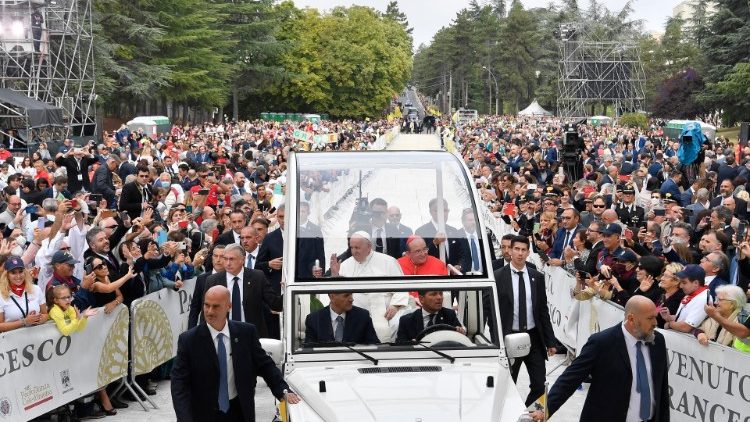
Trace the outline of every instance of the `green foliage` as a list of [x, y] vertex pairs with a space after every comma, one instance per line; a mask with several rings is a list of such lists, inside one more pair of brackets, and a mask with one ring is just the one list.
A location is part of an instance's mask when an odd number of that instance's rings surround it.
[[720, 104], [724, 104], [725, 121], [730, 125], [747, 119], [750, 114], [750, 63], [737, 63], [732, 69], [721, 81], [714, 83], [709, 83], [706, 91], [701, 98], [704, 102]]
[[392, 19], [384, 18], [376, 11], [368, 7], [354, 6], [350, 8], [335, 8], [330, 14], [322, 15], [315, 9], [302, 10], [284, 24], [281, 37], [292, 41], [292, 47], [282, 55], [280, 60], [287, 73], [283, 81], [274, 88], [285, 109], [293, 111], [317, 111], [324, 110], [336, 117], [355, 117], [378, 116], [385, 109], [393, 95], [403, 89], [411, 73], [411, 62], [410, 39], [403, 26]]
[[639, 128], [643, 130], [648, 130], [648, 118], [644, 114], [638, 113], [626, 113], [621, 115], [619, 121], [620, 125], [632, 128]]

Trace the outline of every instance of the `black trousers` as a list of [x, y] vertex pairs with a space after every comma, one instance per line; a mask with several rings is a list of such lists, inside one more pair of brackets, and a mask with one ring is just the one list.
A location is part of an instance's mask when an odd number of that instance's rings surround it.
[[230, 407], [228, 413], [223, 413], [217, 410], [216, 422], [243, 422], [243, 414], [239, 400], [236, 396], [234, 399], [230, 400]]
[[522, 363], [525, 364], [530, 380], [530, 390], [525, 403], [527, 407], [537, 400], [540, 396], [544, 395], [546, 375], [546, 349], [540, 339], [536, 328], [527, 331], [530, 337], [531, 346], [529, 354], [522, 358], [516, 358], [511, 367], [511, 373], [513, 381], [517, 383], [518, 374]]

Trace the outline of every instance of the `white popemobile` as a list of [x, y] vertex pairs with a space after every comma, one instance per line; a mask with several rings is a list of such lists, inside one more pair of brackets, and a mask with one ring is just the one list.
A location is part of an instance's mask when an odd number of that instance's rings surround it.
[[[513, 422], [528, 420], [526, 408], [510, 376], [509, 360], [526, 355], [531, 345], [527, 334], [511, 334], [500, 340], [501, 329], [495, 284], [491, 270], [490, 246], [482, 220], [477, 212], [477, 193], [467, 168], [457, 156], [443, 151], [375, 151], [367, 152], [334, 152], [290, 154], [286, 189], [283, 278], [285, 283], [282, 341], [263, 339], [264, 348], [282, 368], [291, 389], [301, 396], [302, 403], [281, 407], [283, 420], [297, 422], [377, 421], [397, 422], [502, 421]], [[378, 225], [385, 217], [370, 207], [376, 197], [401, 210], [401, 226], [431, 228], [436, 233], [449, 233], [448, 240], [440, 245], [439, 255], [453, 262], [460, 248], [460, 230], [466, 222], [476, 224], [479, 246], [472, 249], [482, 257], [472, 262], [473, 270], [453, 277], [425, 275], [344, 277], [328, 275], [330, 256], [347, 253], [348, 239], [354, 232], [376, 233], [370, 223]], [[343, 293], [386, 298], [379, 306], [369, 299], [369, 310], [379, 342], [372, 344], [306, 338], [306, 316], [322, 308], [329, 303], [329, 294]], [[443, 291], [444, 306], [454, 309], [463, 329], [443, 324], [433, 324], [410, 340], [396, 343], [393, 327], [400, 317], [419, 310], [416, 291]], [[405, 234], [394, 234], [393, 224], [385, 228], [387, 248], [405, 247]], [[399, 296], [398, 315], [392, 317], [386, 299]], [[311, 275], [316, 264], [327, 272], [318, 279]], [[430, 203], [439, 204], [446, 204], [430, 211]]]

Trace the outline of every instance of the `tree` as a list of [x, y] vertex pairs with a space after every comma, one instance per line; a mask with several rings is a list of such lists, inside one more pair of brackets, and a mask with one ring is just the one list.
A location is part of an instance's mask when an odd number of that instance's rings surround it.
[[699, 115], [704, 114], [705, 110], [698, 104], [695, 98], [696, 94], [704, 89], [703, 79], [693, 68], [688, 68], [677, 73], [660, 84], [657, 89], [657, 94], [651, 108], [652, 115], [656, 117], [671, 119], [694, 119]]
[[750, 63], [745, 62], [743, 63], [737, 63], [727, 75], [720, 81], [716, 83], [709, 83], [704, 95], [707, 103], [723, 104], [724, 109], [724, 120], [729, 125], [733, 125], [740, 121], [746, 120], [750, 113]]
[[281, 63], [287, 71], [283, 81], [275, 86], [275, 91], [289, 111], [306, 110], [324, 110], [336, 117], [354, 117], [379, 116], [389, 103], [393, 95], [403, 89], [411, 73], [411, 54], [409, 37], [402, 25], [390, 19], [385, 18], [371, 8], [358, 6], [348, 8], [338, 7], [323, 16], [316, 10], [308, 9], [297, 14], [292, 21], [286, 22], [281, 34], [284, 39], [293, 40], [293, 46], [281, 55]]
[[539, 39], [537, 28], [531, 14], [525, 11], [519, 0], [514, 0], [512, 4], [501, 35], [503, 50], [502, 61], [502, 71], [506, 98], [511, 102], [513, 112], [518, 111], [520, 104], [528, 102], [534, 90], [529, 89], [529, 83], [533, 84], [535, 80], [535, 59], [538, 54], [537, 50]]

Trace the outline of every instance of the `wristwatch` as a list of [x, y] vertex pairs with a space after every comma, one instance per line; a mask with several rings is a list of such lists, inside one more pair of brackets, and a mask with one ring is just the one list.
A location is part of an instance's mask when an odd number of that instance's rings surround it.
[[289, 389], [283, 389], [282, 392], [284, 396], [288, 394], [290, 392]]

